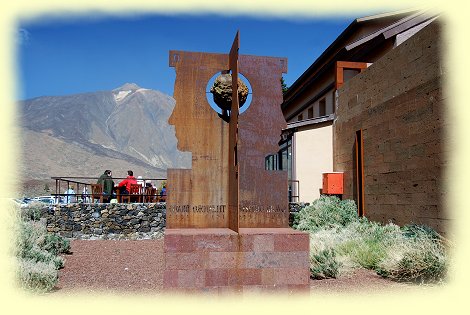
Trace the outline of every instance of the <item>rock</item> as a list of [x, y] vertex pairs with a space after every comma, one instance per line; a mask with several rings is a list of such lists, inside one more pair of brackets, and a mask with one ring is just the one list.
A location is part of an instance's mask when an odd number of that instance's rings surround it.
[[73, 237], [73, 232], [71, 231], [65, 231], [61, 233], [61, 236], [66, 238], [70, 238]]
[[[216, 78], [210, 90], [213, 95], [214, 102], [223, 110], [230, 110], [231, 106], [232, 98], [232, 78], [231, 74], [221, 74]], [[249, 92], [248, 88], [239, 76], [238, 81], [238, 89], [239, 107], [243, 106], [246, 101]]]
[[75, 238], [79, 239], [82, 238], [83, 234], [83, 233], [79, 231], [75, 231], [72, 233], [72, 237]]
[[101, 235], [103, 232], [104, 231], [100, 228], [96, 228], [93, 230], [93, 234], [96, 234]]

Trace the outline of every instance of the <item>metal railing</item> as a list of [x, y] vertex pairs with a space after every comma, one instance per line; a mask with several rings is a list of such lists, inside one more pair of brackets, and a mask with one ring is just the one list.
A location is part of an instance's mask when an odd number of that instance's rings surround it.
[[[91, 184], [97, 183], [99, 177], [51, 177], [51, 179], [55, 180], [55, 193], [51, 194], [55, 199], [56, 203], [75, 203], [79, 202], [88, 203], [92, 201], [92, 197]], [[147, 195], [144, 193], [139, 195], [145, 200], [146, 197], [160, 196], [161, 191], [158, 188], [161, 187], [162, 182], [166, 182], [167, 178], [143, 178], [138, 180], [145, 183], [150, 182], [152, 186], [157, 188], [157, 192], [157, 195]], [[116, 185], [126, 178], [120, 177], [112, 178]], [[75, 193], [68, 193], [67, 191], [71, 186]], [[166, 194], [161, 196], [166, 197]]]
[[[51, 177], [51, 179], [55, 180], [55, 193], [51, 194], [52, 196], [56, 198], [56, 203], [60, 203], [63, 198], [65, 203], [84, 202], [84, 203], [91, 202], [91, 184], [95, 184], [99, 178], [97, 177]], [[300, 185], [299, 180], [288, 180], [288, 198], [289, 202], [299, 202], [299, 197]], [[162, 182], [166, 182], [167, 178], [143, 178], [141, 179], [145, 183], [149, 180], [152, 184], [152, 186], [157, 187], [157, 197], [162, 192], [158, 190]], [[66, 191], [69, 187], [73, 187], [76, 193], [72, 194], [66, 192], [62, 193], [61, 187], [65, 187]], [[116, 183], [126, 178], [119, 177], [113, 178]], [[152, 196], [144, 194], [139, 195], [145, 200], [145, 197]], [[166, 193], [162, 196], [166, 197]], [[69, 200], [73, 198], [73, 202]]]

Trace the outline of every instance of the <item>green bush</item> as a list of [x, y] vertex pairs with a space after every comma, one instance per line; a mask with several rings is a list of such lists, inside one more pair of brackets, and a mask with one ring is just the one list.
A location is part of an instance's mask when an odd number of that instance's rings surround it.
[[44, 235], [46, 236], [40, 240], [39, 245], [41, 248], [49, 252], [54, 255], [58, 255], [62, 253], [70, 253], [70, 241], [60, 236], [60, 235], [48, 233], [48, 234]]
[[41, 248], [36, 244], [34, 244], [31, 249], [30, 249], [24, 253], [24, 254], [21, 258], [36, 262], [51, 263], [55, 266], [56, 270], [64, 267], [64, 262], [63, 258], [45, 250]]
[[341, 263], [336, 260], [336, 254], [333, 248], [328, 248], [316, 253], [311, 253], [310, 258], [310, 268], [311, 278], [317, 279], [336, 278], [339, 272], [339, 268], [341, 267]]
[[353, 200], [345, 200], [343, 201], [336, 197], [321, 196], [320, 198], [316, 200], [310, 205], [300, 210], [294, 217], [293, 227], [298, 230], [313, 231], [325, 228], [331, 228], [345, 226], [354, 221], [358, 220], [357, 208]]
[[410, 238], [422, 237], [424, 236], [430, 239], [436, 241], [440, 241], [441, 237], [436, 231], [429, 227], [427, 226], [413, 223], [403, 226], [401, 229], [404, 236]]
[[26, 207], [19, 209], [21, 212], [21, 217], [23, 220], [27, 220], [38, 221], [41, 217], [41, 210], [44, 205], [41, 203], [33, 202]]

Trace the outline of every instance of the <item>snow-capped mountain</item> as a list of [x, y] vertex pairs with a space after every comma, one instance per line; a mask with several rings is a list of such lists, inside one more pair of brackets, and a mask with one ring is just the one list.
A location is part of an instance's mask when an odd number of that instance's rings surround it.
[[111, 169], [115, 177], [125, 177], [127, 169], [133, 169], [136, 176], [157, 177], [166, 176], [166, 168], [189, 167], [191, 158], [189, 154], [177, 151], [174, 127], [167, 122], [175, 103], [173, 98], [156, 90], [144, 89], [133, 83], [127, 83], [115, 90], [62, 96], [53, 96], [41, 97], [19, 102], [20, 113], [20, 123], [22, 127], [22, 154], [23, 160], [20, 168], [24, 177], [31, 179], [46, 179], [52, 176], [99, 176], [106, 169]]

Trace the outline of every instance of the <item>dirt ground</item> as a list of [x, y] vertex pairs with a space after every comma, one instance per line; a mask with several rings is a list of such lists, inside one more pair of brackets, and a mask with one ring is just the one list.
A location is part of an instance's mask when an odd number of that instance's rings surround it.
[[[60, 270], [58, 284], [54, 292], [58, 293], [91, 292], [99, 291], [112, 292], [129, 292], [158, 293], [163, 291], [163, 239], [155, 240], [130, 240], [122, 241], [100, 240], [72, 240], [71, 245], [72, 254], [64, 256], [66, 260], [64, 268]], [[327, 294], [346, 293], [373, 293], [398, 290], [399, 291], [416, 288], [416, 285], [399, 283], [380, 277], [374, 271], [363, 269], [358, 269], [354, 273], [334, 279], [316, 280], [311, 279], [310, 294], [317, 293]]]

